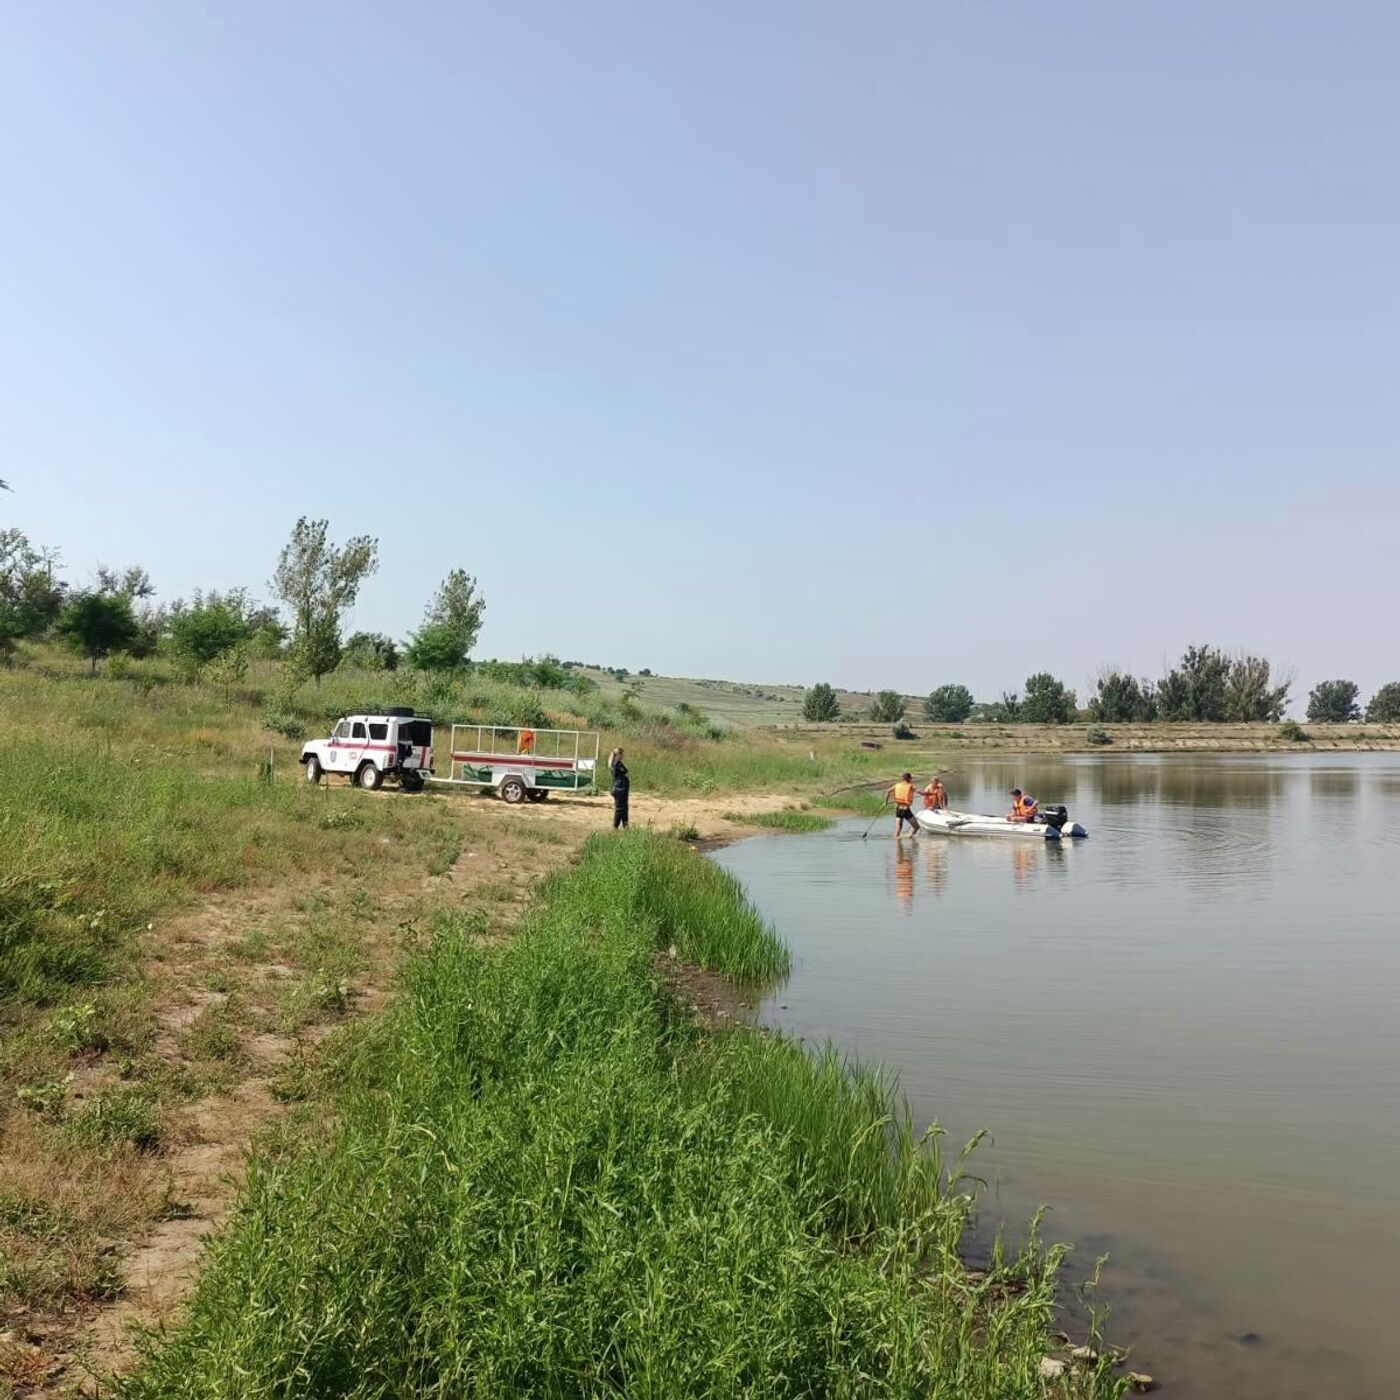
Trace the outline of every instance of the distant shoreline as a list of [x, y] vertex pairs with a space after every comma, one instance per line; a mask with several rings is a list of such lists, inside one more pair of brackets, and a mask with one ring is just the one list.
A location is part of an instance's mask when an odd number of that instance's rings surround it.
[[[1285, 726], [1277, 724], [1187, 723], [1038, 725], [971, 722], [956, 724], [906, 720], [914, 732], [913, 740], [893, 739], [890, 725], [870, 722], [818, 724], [797, 723], [760, 726], [775, 733], [841, 736], [877, 742], [894, 753], [912, 743], [958, 751], [1074, 753], [1269, 752], [1400, 752], [1400, 724], [1300, 724], [1304, 738], [1291, 738]], [[1106, 736], [1108, 742], [1090, 740], [1091, 732]]]

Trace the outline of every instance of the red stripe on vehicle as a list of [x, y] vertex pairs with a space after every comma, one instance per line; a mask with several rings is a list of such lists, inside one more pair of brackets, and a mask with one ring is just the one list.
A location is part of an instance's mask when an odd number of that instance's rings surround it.
[[374, 743], [352, 740], [337, 740], [333, 739], [328, 741], [329, 747], [339, 747], [392, 752], [396, 751], [396, 745], [388, 743]]

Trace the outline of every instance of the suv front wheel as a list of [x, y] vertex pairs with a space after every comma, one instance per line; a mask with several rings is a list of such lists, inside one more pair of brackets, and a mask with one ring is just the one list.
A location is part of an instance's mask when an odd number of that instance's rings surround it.
[[304, 765], [305, 771], [305, 780], [309, 783], [314, 784], [319, 783], [322, 776], [322, 768], [318, 759], [314, 755], [307, 758]]
[[356, 776], [357, 785], [365, 790], [372, 791], [376, 790], [382, 785], [382, 775], [379, 769], [371, 762], [365, 762], [359, 769]]

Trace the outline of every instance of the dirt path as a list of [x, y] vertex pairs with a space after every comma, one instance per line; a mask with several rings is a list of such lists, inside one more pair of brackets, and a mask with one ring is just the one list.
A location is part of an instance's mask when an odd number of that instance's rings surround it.
[[[197, 1278], [207, 1241], [227, 1219], [242, 1181], [248, 1146], [290, 1110], [327, 1034], [386, 1003], [409, 928], [421, 933], [442, 910], [486, 910], [493, 932], [505, 933], [523, 912], [538, 881], [573, 858], [588, 835], [611, 827], [612, 803], [607, 796], [558, 799], [511, 809], [493, 799], [451, 796], [442, 803], [462, 829], [461, 849], [445, 871], [385, 864], [367, 881], [325, 871], [291, 884], [219, 894], [150, 930], [139, 957], [149, 984], [148, 1073], [185, 1086], [177, 1102], [161, 1104], [161, 1150], [152, 1154], [128, 1154], [106, 1188], [119, 1183], [134, 1205], [97, 1245], [110, 1256], [115, 1281], [104, 1297], [50, 1311], [26, 1310], [0, 1324], [0, 1396], [49, 1397], [96, 1392], [133, 1361], [132, 1329], [172, 1324]], [[742, 816], [789, 806], [786, 794], [660, 798], [641, 793], [632, 797], [631, 825], [692, 833], [702, 842], [722, 842], [746, 834]], [[78, 1108], [119, 1084], [121, 1069], [103, 1057], [75, 1074], [69, 1101]]]

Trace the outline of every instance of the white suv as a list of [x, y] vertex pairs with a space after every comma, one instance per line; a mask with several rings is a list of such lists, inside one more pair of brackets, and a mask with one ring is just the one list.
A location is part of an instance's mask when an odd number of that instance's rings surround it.
[[357, 786], [369, 790], [379, 789], [386, 778], [395, 778], [405, 792], [420, 792], [432, 774], [433, 725], [429, 719], [415, 716], [412, 709], [391, 709], [381, 714], [350, 715], [339, 720], [329, 738], [306, 742], [300, 758], [307, 782], [318, 783], [324, 773], [346, 774]]

